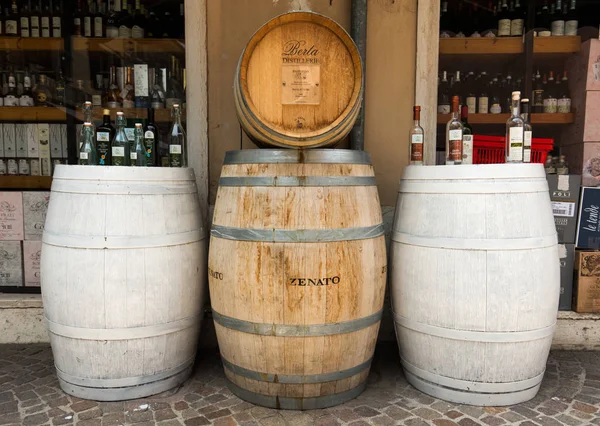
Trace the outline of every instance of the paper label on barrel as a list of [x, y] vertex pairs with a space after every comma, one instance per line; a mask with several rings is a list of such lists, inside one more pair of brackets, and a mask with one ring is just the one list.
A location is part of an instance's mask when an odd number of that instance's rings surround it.
[[316, 64], [288, 64], [284, 63], [282, 66], [282, 105], [319, 105], [321, 100], [320, 75], [320, 65]]

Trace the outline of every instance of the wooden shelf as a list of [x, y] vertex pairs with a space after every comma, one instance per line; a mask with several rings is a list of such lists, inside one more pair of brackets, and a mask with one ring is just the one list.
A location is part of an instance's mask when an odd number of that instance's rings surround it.
[[50, 190], [52, 182], [52, 176], [8, 176], [0, 176], [0, 189], [21, 189], [25, 190], [32, 189], [43, 189]]
[[[123, 111], [127, 119], [147, 119], [147, 109], [141, 108], [126, 109], [120, 108], [110, 109], [111, 115], [111, 121], [115, 121], [117, 112]], [[155, 109], [155, 121], [158, 123], [171, 123], [171, 111], [165, 108], [163, 109]], [[94, 110], [94, 119], [99, 121], [103, 120], [103, 112], [105, 108], [96, 107]], [[83, 113], [79, 109], [76, 114], [76, 118], [81, 121], [83, 120]], [[185, 109], [182, 112], [182, 120], [185, 120]]]
[[[444, 38], [440, 39], [439, 50], [439, 55], [506, 55], [523, 53], [524, 49], [523, 40], [521, 37], [508, 37], [504, 38]], [[534, 54], [563, 53], [574, 53], [579, 51], [581, 47], [581, 37], [577, 36], [564, 36], [560, 37], [536, 37], [534, 40]]]
[[[570, 113], [538, 114], [531, 114], [531, 124], [568, 124], [574, 122], [574, 112]], [[510, 115], [508, 114], [469, 114], [468, 120], [470, 124], [505, 124]], [[450, 118], [450, 114], [437, 114], [437, 124], [446, 124]]]
[[73, 49], [77, 51], [104, 52], [113, 53], [174, 53], [185, 54], [185, 45], [184, 40], [176, 39], [131, 39], [133, 38], [122, 39], [73, 37], [72, 41]]
[[0, 50], [11, 51], [61, 51], [64, 47], [64, 40], [61, 38], [31, 38], [9, 37], [0, 37]]
[[66, 112], [64, 108], [54, 107], [0, 107], [0, 121], [13, 122], [57, 122], [66, 121]]

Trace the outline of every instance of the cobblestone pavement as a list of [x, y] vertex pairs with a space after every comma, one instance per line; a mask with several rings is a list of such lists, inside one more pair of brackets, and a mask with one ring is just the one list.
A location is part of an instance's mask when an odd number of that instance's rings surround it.
[[0, 346], [0, 425], [59, 425], [76, 424], [81, 426], [136, 425], [140, 426], [153, 425], [263, 425], [267, 426], [286, 425], [327, 425], [349, 424], [357, 426], [374, 425], [445, 426], [498, 425], [509, 424], [554, 426], [559, 425], [600, 425], [600, 352], [552, 352], [541, 391], [533, 400], [516, 406], [483, 408], [446, 403], [418, 392], [407, 383], [400, 369], [396, 347], [392, 345], [378, 346], [367, 389], [361, 396], [341, 406], [327, 409], [302, 412], [296, 411], [280, 411], [254, 406], [235, 397], [227, 390], [217, 351], [200, 354], [192, 378], [181, 387], [155, 397], [131, 401], [112, 403], [88, 401], [68, 396], [60, 391], [53, 367], [51, 350], [48, 345]]

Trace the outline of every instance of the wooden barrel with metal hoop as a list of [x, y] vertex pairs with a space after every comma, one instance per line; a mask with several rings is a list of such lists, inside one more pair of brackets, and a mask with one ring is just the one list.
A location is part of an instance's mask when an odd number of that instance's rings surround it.
[[363, 75], [360, 55], [352, 39], [342, 27], [328, 17], [312, 12], [291, 12], [279, 16], [268, 22], [254, 34], [241, 54], [234, 80], [234, 98], [238, 118], [245, 132], [258, 145], [291, 148], [309, 148], [335, 146], [350, 132], [359, 114], [363, 93]]
[[340, 404], [359, 395], [365, 387], [378, 332], [383, 305], [387, 263], [380, 203], [369, 154], [362, 151], [338, 150], [248, 150], [228, 152], [222, 170], [214, 213], [209, 254], [209, 284], [213, 316], [226, 375], [232, 392], [244, 400], [267, 407], [287, 409], [316, 409]]

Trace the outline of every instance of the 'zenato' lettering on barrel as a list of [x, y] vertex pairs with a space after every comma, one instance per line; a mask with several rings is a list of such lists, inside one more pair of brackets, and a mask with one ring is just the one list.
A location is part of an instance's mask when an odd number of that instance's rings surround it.
[[309, 279], [311, 278], [290, 278], [290, 285], [295, 286], [327, 286], [331, 284], [339, 284], [340, 280], [339, 275], [334, 277], [322, 278]]

